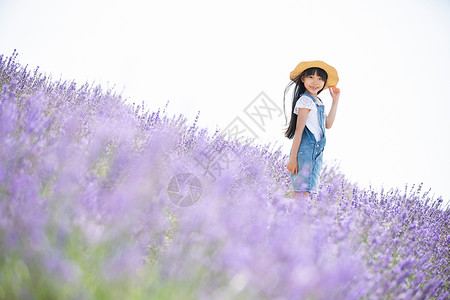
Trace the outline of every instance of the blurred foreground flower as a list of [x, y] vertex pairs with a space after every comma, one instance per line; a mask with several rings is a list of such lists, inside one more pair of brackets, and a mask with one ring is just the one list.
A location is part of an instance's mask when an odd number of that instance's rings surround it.
[[336, 167], [329, 164], [323, 169], [319, 194], [303, 201], [293, 201], [289, 173], [284, 169], [288, 157], [270, 146], [228, 141], [215, 133], [211, 136], [194, 124], [189, 126], [183, 116], [169, 118], [164, 111], [148, 112], [141, 106], [130, 105], [118, 95], [86, 84], [79, 87], [73, 82], [55, 82], [38, 72], [30, 72], [15, 61], [18, 54], [8, 57], [0, 56], [0, 227], [0, 299], [359, 299], [449, 299], [449, 210], [441, 207], [442, 199], [432, 199], [420, 186], [386, 191], [361, 190], [346, 180]]

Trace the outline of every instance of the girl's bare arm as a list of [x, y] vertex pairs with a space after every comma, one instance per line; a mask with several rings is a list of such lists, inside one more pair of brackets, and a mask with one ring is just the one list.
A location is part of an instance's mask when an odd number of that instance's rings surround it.
[[292, 146], [290, 159], [288, 164], [287, 167], [288, 170], [293, 173], [297, 173], [298, 169], [297, 155], [300, 144], [301, 143], [302, 135], [306, 122], [307, 117], [310, 110], [311, 109], [303, 108], [299, 108], [298, 113], [296, 126], [296, 130], [294, 134], [293, 144]]
[[326, 117], [326, 129], [330, 129], [332, 126], [334, 122], [336, 115], [338, 104], [339, 100], [340, 92], [339, 90], [335, 91], [332, 90], [332, 88], [330, 88], [330, 93], [333, 101], [332, 104], [331, 108], [328, 115]]

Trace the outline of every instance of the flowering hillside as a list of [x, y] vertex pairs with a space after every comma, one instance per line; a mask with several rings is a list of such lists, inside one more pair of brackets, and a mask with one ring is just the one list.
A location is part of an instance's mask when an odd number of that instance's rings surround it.
[[228, 140], [217, 132], [213, 134], [180, 116], [169, 117], [165, 111], [149, 112], [142, 106], [130, 105], [112, 91], [103, 91], [99, 86], [79, 85], [73, 82], [53, 81], [37, 71], [31, 72], [16, 62], [17, 53], [9, 57], [0, 56], [0, 299], [448, 299], [450, 295], [450, 212], [441, 207], [442, 199], [433, 199], [418, 186], [386, 191], [358, 190], [333, 166], [324, 167], [319, 194], [302, 201], [292, 200], [289, 174], [285, 167], [288, 157], [272, 147]]

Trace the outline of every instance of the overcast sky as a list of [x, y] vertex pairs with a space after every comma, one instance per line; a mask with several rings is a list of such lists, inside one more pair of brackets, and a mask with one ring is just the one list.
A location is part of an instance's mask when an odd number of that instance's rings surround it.
[[[349, 179], [366, 188], [370, 183], [375, 189], [397, 187], [423, 182], [425, 190], [431, 188], [433, 194], [450, 200], [450, 116], [450, 88], [448, 73], [450, 69], [450, 1], [444, 0], [310, 1], [236, 1], [146, 1], [80, 0], [76, 1], [54, 0], [0, 0], [0, 53], [8, 56], [17, 48], [20, 63], [39, 68], [55, 78], [74, 79], [81, 84], [87, 81], [113, 86], [132, 102], [140, 103], [144, 100], [148, 109], [155, 110], [169, 101], [169, 114], [182, 113], [192, 121], [200, 110], [199, 125], [214, 130], [240, 126], [260, 143], [271, 142], [283, 147], [284, 154], [288, 154], [293, 143], [282, 135], [286, 123], [282, 113], [284, 89], [289, 82], [289, 74], [301, 60], [322, 60], [338, 69], [341, 97], [335, 124], [327, 133], [326, 161], [338, 161], [341, 169]], [[325, 91], [320, 95], [329, 110], [331, 104], [329, 93]], [[268, 117], [262, 119], [252, 114], [258, 106]], [[286, 98], [286, 114], [289, 119], [291, 98]], [[271, 106], [273, 110], [264, 110], [261, 103]]]

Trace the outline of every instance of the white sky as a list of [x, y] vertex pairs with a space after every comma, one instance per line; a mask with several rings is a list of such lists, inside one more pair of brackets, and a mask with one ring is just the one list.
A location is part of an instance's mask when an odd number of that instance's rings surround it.
[[[88, 80], [113, 85], [134, 103], [146, 102], [147, 108], [155, 110], [169, 101], [169, 114], [182, 113], [192, 121], [200, 110], [199, 125], [214, 131], [216, 127], [223, 129], [238, 116], [257, 134], [260, 142], [276, 142], [288, 154], [293, 141], [283, 137], [284, 115], [276, 116], [263, 130], [250, 121], [244, 110], [262, 91], [282, 109], [283, 90], [289, 82], [289, 74], [301, 60], [323, 60], [337, 68], [340, 78], [341, 99], [334, 127], [327, 132], [326, 161], [337, 160], [347, 177], [365, 187], [370, 184], [377, 189], [424, 183], [424, 189], [432, 188], [432, 193], [450, 200], [450, 116], [450, 81], [447, 74], [450, 69], [450, 1], [445, 0], [295, 1], [234, 0], [222, 1], [144, 1], [80, 0], [76, 1], [54, 0], [0, 0], [0, 53], [10, 56], [14, 48], [18, 50], [20, 62], [33, 68], [39, 65], [41, 70], [57, 79], [74, 79], [81, 84]], [[331, 104], [329, 93], [324, 91], [322, 95], [328, 110]], [[290, 98], [286, 98], [286, 116], [290, 116]]]

